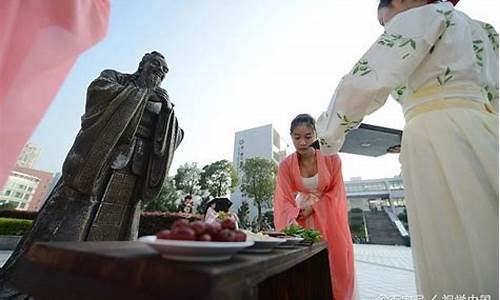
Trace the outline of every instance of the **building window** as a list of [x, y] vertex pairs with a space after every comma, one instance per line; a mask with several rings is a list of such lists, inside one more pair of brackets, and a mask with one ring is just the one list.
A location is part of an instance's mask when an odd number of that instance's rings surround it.
[[386, 189], [384, 184], [380, 183], [368, 183], [367, 185], [366, 183], [364, 187], [366, 191], [382, 191]]
[[394, 181], [390, 181], [392, 182], [389, 182], [389, 186], [390, 190], [398, 190], [398, 183]]
[[23, 193], [19, 192], [15, 192], [14, 197], [22, 199], [21, 198], [23, 197]]
[[9, 201], [6, 203], [11, 204], [17, 208], [19, 204], [19, 202], [17, 201]]
[[359, 184], [354, 184], [356, 185], [347, 185], [347, 191], [350, 192], [362, 192], [364, 190], [363, 186]]
[[23, 198], [25, 199], [23, 200], [29, 200], [30, 196], [30, 194], [25, 194]]
[[12, 191], [10, 190], [6, 190], [5, 193], [6, 197], [7, 196], [11, 195]]
[[402, 181], [398, 180], [400, 181], [390, 181], [389, 184], [391, 190], [403, 190], [404, 188]]
[[20, 209], [24, 209], [26, 205], [25, 203], [21, 203], [19, 207]]
[[30, 192], [34, 189], [32, 187], [28, 187], [27, 191]]

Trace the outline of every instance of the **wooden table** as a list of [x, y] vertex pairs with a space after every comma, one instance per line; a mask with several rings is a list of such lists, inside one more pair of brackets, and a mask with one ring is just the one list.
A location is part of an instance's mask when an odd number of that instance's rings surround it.
[[211, 299], [216, 300], [231, 299], [332, 299], [328, 255], [325, 242], [317, 243], [311, 246], [299, 246], [293, 249], [274, 249], [272, 253], [264, 254], [238, 254], [229, 261], [213, 263], [175, 262], [161, 258], [157, 252], [140, 242], [52, 242], [35, 244], [26, 255], [19, 267], [13, 275], [13, 283], [20, 290], [33, 296], [38, 300], [79, 299], [105, 300], [114, 299], [132, 299], [136, 300], [149, 299]]

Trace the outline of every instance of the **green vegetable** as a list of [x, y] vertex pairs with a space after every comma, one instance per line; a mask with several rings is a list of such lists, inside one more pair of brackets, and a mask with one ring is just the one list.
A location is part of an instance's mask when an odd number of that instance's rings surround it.
[[228, 212], [221, 211], [217, 213], [217, 220], [220, 221], [224, 221], [226, 219], [231, 218], [231, 214], [232, 213]]
[[287, 235], [296, 236], [300, 235], [304, 230], [305, 229], [300, 226], [296, 225], [290, 225], [281, 230], [283, 233]]
[[291, 236], [295, 236], [303, 238], [307, 241], [317, 242], [321, 240], [323, 238], [322, 237], [319, 231], [312, 229], [304, 228], [298, 225], [290, 225], [283, 229], [282, 232], [287, 235]]

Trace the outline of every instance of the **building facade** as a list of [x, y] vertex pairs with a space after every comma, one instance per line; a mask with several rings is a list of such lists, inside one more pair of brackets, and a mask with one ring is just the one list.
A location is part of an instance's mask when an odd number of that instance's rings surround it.
[[[233, 163], [239, 177], [242, 178], [242, 168], [245, 160], [251, 158], [258, 157], [274, 161], [278, 164], [286, 157], [290, 149], [290, 146], [271, 124], [236, 132], [235, 136], [233, 158]], [[245, 194], [242, 193], [239, 186], [231, 195], [231, 199], [233, 203], [231, 210], [236, 212], [244, 199], [248, 202], [250, 209], [250, 217], [253, 218], [256, 214], [256, 209], [252, 202], [252, 200], [247, 198]]]
[[11, 172], [6, 183], [0, 193], [0, 205], [11, 204], [15, 209], [22, 210], [39, 210], [43, 204], [47, 193], [52, 186], [53, 174], [49, 172], [42, 171], [24, 167], [16, 166]]
[[20, 155], [19, 156], [17, 161], [17, 165], [22, 167], [29, 168], [34, 168], [40, 157], [41, 149], [30, 143], [27, 143], [23, 148]]
[[398, 214], [403, 210], [405, 206], [403, 181], [401, 176], [396, 176], [392, 178], [372, 179], [364, 180], [360, 178], [352, 178], [348, 181], [345, 182], [345, 186], [349, 205], [349, 210], [353, 208], [359, 208], [365, 211], [376, 210], [381, 210], [385, 206], [391, 207], [394, 213]]

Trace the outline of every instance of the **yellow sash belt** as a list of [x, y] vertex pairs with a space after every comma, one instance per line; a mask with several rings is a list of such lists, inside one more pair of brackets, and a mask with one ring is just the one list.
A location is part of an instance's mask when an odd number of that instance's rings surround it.
[[[444, 98], [432, 100], [416, 105], [405, 112], [405, 118], [407, 122], [416, 116], [423, 113], [445, 109], [454, 108], [460, 108], [471, 109], [484, 112], [496, 114], [494, 109], [490, 103], [486, 100], [483, 102], [475, 100], [453, 97], [455, 98]], [[433, 87], [425, 88], [418, 91], [408, 97], [407, 101], [412, 102], [417, 100], [422, 97], [427, 97], [433, 95], [438, 95], [444, 91], [451, 92], [459, 90], [466, 89], [470, 92], [472, 89], [474, 92], [482, 90], [478, 87], [474, 86], [467, 86], [437, 87]]]
[[416, 116], [423, 113], [445, 109], [452, 108], [464, 108], [476, 110], [484, 112], [496, 114], [491, 104], [470, 100], [458, 98], [452, 99], [443, 99], [435, 100], [418, 105], [412, 108], [405, 113], [405, 118], [407, 122]]

